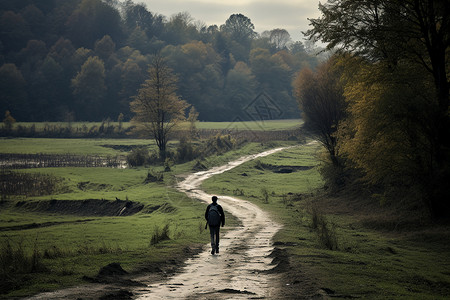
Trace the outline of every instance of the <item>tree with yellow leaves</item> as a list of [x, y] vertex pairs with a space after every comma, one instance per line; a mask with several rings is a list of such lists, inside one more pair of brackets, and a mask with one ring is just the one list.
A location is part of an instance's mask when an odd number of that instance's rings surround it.
[[433, 112], [439, 110], [434, 99], [432, 78], [421, 73], [410, 65], [399, 65], [394, 69], [383, 63], [373, 64], [360, 59], [351, 59], [346, 64], [358, 65], [358, 71], [352, 68], [352, 74], [347, 77], [348, 81], [345, 87], [345, 95], [348, 106], [348, 117], [340, 124], [338, 136], [340, 152], [363, 171], [365, 180], [369, 183], [384, 186], [386, 194], [404, 189], [411, 190], [418, 200], [423, 200], [432, 213], [436, 213], [442, 199], [433, 197], [434, 193], [444, 187], [439, 181], [436, 173], [438, 161], [433, 151], [434, 135]]
[[149, 78], [145, 81], [134, 100], [130, 104], [131, 111], [136, 115], [132, 118], [132, 122], [136, 125], [138, 130], [153, 137], [159, 149], [159, 154], [162, 161], [167, 157], [166, 148], [170, 135], [177, 124], [181, 121], [185, 119], [185, 114], [188, 104], [177, 95], [177, 78], [161, 56], [156, 55], [149, 69]]
[[294, 92], [305, 122], [305, 128], [325, 147], [334, 166], [338, 167], [340, 163], [337, 145], [337, 139], [335, 134], [338, 128], [340, 121], [345, 117], [345, 104], [343, 92], [343, 87], [340, 81], [340, 71], [337, 65], [338, 57], [333, 57], [328, 61], [319, 66], [315, 72], [306, 67], [299, 73], [294, 82]]

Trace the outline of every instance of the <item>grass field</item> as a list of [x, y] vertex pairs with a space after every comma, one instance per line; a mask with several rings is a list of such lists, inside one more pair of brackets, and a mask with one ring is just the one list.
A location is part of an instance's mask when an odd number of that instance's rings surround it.
[[[0, 201], [0, 275], [6, 286], [0, 285], [3, 294], [8, 290], [7, 297], [25, 296], [36, 293], [83, 283], [83, 276], [94, 277], [101, 267], [113, 262], [119, 262], [124, 269], [131, 272], [172, 259], [186, 257], [185, 248], [206, 244], [209, 237], [204, 230], [204, 220], [203, 216], [205, 205], [178, 192], [173, 188], [179, 174], [190, 173], [195, 161], [172, 166], [172, 171], [164, 173], [164, 182], [145, 183], [148, 172], [163, 172], [163, 165], [123, 169], [71, 167], [22, 169], [14, 172], [36, 174], [45, 174], [61, 179], [59, 191], [51, 195], [36, 197], [10, 196]], [[119, 139], [49, 139], [17, 138], [15, 139], [0, 139], [0, 153], [30, 153], [99, 155], [103, 156], [126, 155], [131, 146], [145, 146], [151, 149], [156, 149], [154, 142], [147, 140]], [[138, 213], [127, 217], [107, 216], [98, 213], [84, 215], [70, 208], [70, 203], [91, 202], [107, 200], [113, 204], [116, 199], [141, 204], [145, 207]], [[205, 166], [210, 167], [221, 164], [238, 157], [275, 147], [278, 143], [248, 143], [239, 149], [217, 156], [209, 156], [202, 162]], [[152, 239], [157, 231], [161, 232], [167, 224], [169, 239], [152, 245]], [[57, 201], [68, 205], [59, 213], [48, 209]], [[227, 224], [234, 226], [233, 218], [229, 218]], [[32, 209], [26, 208], [28, 204], [33, 204]], [[27, 269], [33, 264], [34, 270]], [[37, 258], [35, 264], [30, 262]], [[171, 147], [177, 146], [174, 141]], [[17, 270], [14, 275], [11, 269]]]
[[[204, 230], [203, 212], [206, 206], [172, 189], [181, 174], [191, 173], [195, 160], [187, 163], [172, 166], [170, 172], [164, 172], [164, 182], [144, 183], [149, 171], [162, 172], [163, 166], [140, 167], [124, 169], [102, 168], [53, 168], [20, 170], [16, 172], [45, 173], [61, 179], [60, 191], [51, 195], [36, 197], [13, 196], [0, 201], [0, 275], [4, 280], [0, 286], [3, 290], [12, 288], [4, 297], [18, 297], [84, 283], [83, 276], [94, 277], [100, 268], [112, 262], [119, 262], [126, 270], [131, 272], [186, 255], [185, 247], [207, 244], [208, 235]], [[285, 260], [288, 264], [285, 289], [303, 289], [308, 286], [321, 289], [333, 297], [359, 297], [367, 299], [445, 299], [450, 293], [450, 247], [447, 242], [450, 236], [447, 226], [428, 226], [417, 228], [398, 230], [384, 226], [377, 230], [367, 226], [369, 215], [383, 225], [382, 211], [371, 199], [325, 196], [319, 191], [323, 185], [318, 169], [320, 148], [319, 143], [307, 143], [242, 165], [230, 171], [205, 181], [203, 188], [212, 193], [232, 195], [252, 201], [271, 213], [275, 219], [284, 226], [275, 239], [276, 250], [286, 255]], [[155, 147], [152, 141], [124, 139], [0, 139], [0, 153], [62, 153], [108, 155], [126, 154], [130, 146]], [[122, 217], [97, 214], [78, 214], [69, 208], [62, 213], [55, 213], [47, 209], [52, 202], [59, 201], [75, 202], [108, 200], [113, 204], [116, 198], [143, 205], [143, 209], [137, 214]], [[297, 146], [297, 142], [272, 142], [268, 143], [247, 143], [240, 148], [218, 156], [211, 156], [202, 161], [207, 168], [218, 165], [242, 156], [281, 146]], [[152, 244], [152, 238], [167, 225], [169, 238]], [[323, 227], [328, 230], [328, 240], [336, 240], [332, 251], [325, 245]], [[27, 265], [36, 266], [33, 270], [20, 270], [20, 260]], [[18, 204], [19, 200], [25, 203], [37, 203], [32, 210]], [[314, 225], [313, 216], [323, 220], [322, 227]], [[233, 221], [228, 219], [227, 226], [233, 226]], [[12, 270], [19, 270], [11, 277]]]
[[262, 130], [266, 131], [279, 130], [286, 130], [297, 129], [302, 125], [303, 121], [299, 119], [286, 119], [284, 120], [277, 120], [255, 121], [233, 122], [197, 122], [195, 126], [199, 129], [227, 129], [250, 130], [255, 130], [257, 131]]
[[[232, 195], [252, 201], [271, 213], [284, 226], [275, 239], [276, 246], [287, 253], [289, 263], [285, 289], [298, 289], [299, 294], [307, 285], [318, 287], [331, 297], [375, 299], [447, 299], [450, 294], [450, 246], [448, 242], [450, 235], [448, 227], [431, 225], [419, 229], [415, 227], [396, 230], [386, 225], [386, 229], [375, 230], [366, 225], [368, 216], [379, 214], [378, 223], [388, 222], [382, 215], [382, 209], [371, 199], [364, 200], [354, 195], [349, 200], [344, 197], [320, 196], [321, 192], [317, 191], [323, 184], [316, 168], [309, 169], [308, 166], [317, 166], [318, 143], [289, 149], [255, 161], [249, 162], [225, 173], [216, 176], [204, 182], [203, 187], [208, 192], [223, 195]], [[326, 237], [322, 227], [314, 228], [313, 216], [324, 219]], [[277, 172], [281, 169], [294, 168], [304, 166], [291, 173], [281, 174]], [[333, 250], [328, 249], [326, 242], [332, 240], [335, 244]]]
[[[28, 202], [40, 202], [45, 204], [33, 211], [20, 209], [15, 206], [16, 201], [10, 201], [2, 204], [2, 212], [0, 216], [0, 238], [2, 246], [9, 244], [14, 248], [20, 247], [30, 255], [36, 248], [41, 257], [41, 263], [49, 270], [31, 276], [23, 289], [19, 288], [8, 296], [19, 296], [80, 283], [83, 276], [94, 276], [101, 267], [113, 262], [119, 262], [127, 270], [131, 271], [146, 263], [162, 262], [166, 258], [182, 251], [185, 246], [206, 242], [206, 235], [202, 234], [204, 205], [177, 192], [163, 183], [143, 183], [147, 173], [147, 169], [67, 168], [48, 168], [45, 173], [64, 178], [65, 193], [24, 200]], [[81, 216], [75, 211], [68, 210], [66, 215], [45, 211], [46, 203], [53, 200], [80, 201], [88, 199], [102, 199], [113, 200], [117, 198], [137, 202], [144, 205], [142, 211], [136, 215], [124, 217], [112, 217], [97, 215]], [[149, 245], [158, 225], [160, 231], [166, 224], [169, 225], [169, 240], [155, 246]], [[14, 230], [30, 223], [34, 225], [30, 229]], [[19, 276], [18, 282], [13, 283], [19, 286], [23, 284], [24, 278]], [[38, 168], [27, 172], [44, 172]], [[84, 183], [84, 188], [80, 189], [80, 183]]]
[[[287, 130], [299, 128], [303, 122], [301, 119], [284, 119], [282, 120], [249, 121], [235, 122], [206, 122], [200, 121], [196, 122], [196, 127], [199, 129], [211, 129], [216, 130], [227, 129], [250, 130], [254, 130], [259, 131], [263, 130], [267, 131], [278, 130]], [[36, 131], [41, 131], [46, 127], [68, 127], [69, 123], [65, 122], [42, 122], [38, 123], [24, 122], [18, 122], [14, 124], [15, 127], [22, 126], [28, 128], [34, 125]], [[102, 122], [73, 122], [69, 125], [73, 128], [80, 128], [84, 127], [91, 128], [94, 126], [98, 127], [102, 126]], [[122, 122], [122, 128], [126, 129], [131, 126], [131, 122]], [[119, 127], [119, 122], [109, 122], [108, 124], [117, 128]], [[180, 125], [181, 128], [188, 128], [189, 124], [187, 122]]]
[[[111, 155], [111, 156], [123, 154], [123, 152], [118, 148], [121, 146], [145, 146], [157, 150], [156, 145], [153, 140], [141, 139], [66, 139], [30, 138], [16, 138], [12, 139], [6, 138], [0, 138], [0, 153], [17, 153], [36, 154], [40, 153], [53, 154], [66, 154], [91, 155]], [[115, 150], [113, 146], [119, 146]]]

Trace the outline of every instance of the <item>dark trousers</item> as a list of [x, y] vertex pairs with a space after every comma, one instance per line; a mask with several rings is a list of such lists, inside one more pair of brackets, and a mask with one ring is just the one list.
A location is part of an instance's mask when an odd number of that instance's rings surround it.
[[220, 226], [209, 226], [211, 239], [211, 248], [216, 250], [219, 249], [219, 238]]

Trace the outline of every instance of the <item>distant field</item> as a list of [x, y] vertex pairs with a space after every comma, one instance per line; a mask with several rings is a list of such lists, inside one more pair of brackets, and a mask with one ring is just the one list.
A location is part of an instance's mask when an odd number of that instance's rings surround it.
[[299, 128], [303, 124], [303, 120], [299, 119], [288, 119], [284, 120], [270, 120], [262, 122], [260, 121], [231, 122], [197, 122], [197, 129], [227, 129], [250, 130], [264, 130], [268, 131], [277, 130], [289, 130]]
[[156, 148], [154, 141], [149, 139], [69, 139], [31, 138], [0, 138], [0, 153], [16, 153], [33, 154], [37, 153], [56, 154], [63, 154], [92, 155], [121, 155], [120, 146], [125, 148], [128, 146], [154, 146]]
[[[197, 122], [196, 125], [198, 129], [211, 129], [215, 130], [219, 129], [256, 130], [264, 130], [268, 131], [277, 130], [288, 130], [300, 127], [303, 122], [301, 119], [286, 119], [284, 120], [251, 121], [237, 122]], [[14, 126], [19, 126], [30, 127], [34, 125], [36, 130], [39, 131], [44, 130], [45, 127], [66, 127], [70, 124], [66, 122], [40, 122], [36, 123], [30, 122], [17, 122]], [[81, 128], [84, 126], [90, 128], [94, 126], [100, 127], [103, 122], [73, 122], [69, 125], [73, 128]], [[123, 122], [122, 126], [125, 130], [131, 126], [131, 122]], [[119, 126], [119, 122], [111, 122], [107, 124], [117, 127]], [[186, 123], [181, 125], [182, 128], [187, 128], [189, 123]]]

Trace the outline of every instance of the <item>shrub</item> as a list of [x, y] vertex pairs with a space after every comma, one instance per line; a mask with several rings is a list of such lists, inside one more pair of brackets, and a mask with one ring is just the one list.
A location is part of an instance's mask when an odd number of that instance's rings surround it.
[[282, 203], [286, 206], [292, 206], [292, 202], [301, 199], [301, 195], [297, 195], [289, 193], [290, 194], [282, 194]]
[[13, 172], [8, 170], [0, 170], [0, 192], [4, 200], [7, 196], [14, 195], [39, 196], [44, 195], [51, 195], [58, 191], [63, 189], [62, 183], [62, 179], [51, 175], [37, 173], [33, 174], [17, 172]]
[[157, 182], [161, 182], [164, 180], [164, 176], [163, 172], [158, 172], [153, 170], [149, 170], [146, 178], [144, 182], [144, 183]]
[[141, 166], [145, 165], [148, 162], [149, 158], [149, 150], [143, 147], [137, 147], [132, 150], [127, 156], [127, 162], [131, 167]]
[[192, 168], [193, 171], [200, 171], [207, 170], [207, 166], [204, 165], [206, 164], [203, 164], [200, 160], [196, 160], [196, 161]]
[[187, 138], [183, 136], [183, 137], [180, 138], [180, 141], [177, 148], [176, 157], [177, 161], [181, 162], [190, 161], [196, 158], [198, 155], [197, 151], [194, 148], [192, 144]]
[[318, 207], [313, 206], [312, 211], [312, 222], [311, 227], [317, 231], [319, 241], [321, 245], [327, 249], [332, 250], [338, 250], [338, 243], [335, 225], [333, 224], [330, 226], [324, 215], [316, 208]]
[[237, 189], [233, 190], [233, 194], [239, 196], [244, 196], [245, 193], [243, 189], [235, 188]]
[[172, 165], [173, 167], [173, 163], [171, 159], [167, 157], [164, 162], [164, 171], [166, 172], [170, 172], [171, 170]]
[[236, 144], [236, 140], [229, 134], [225, 135], [217, 134], [216, 136], [212, 137], [206, 142], [206, 146], [204, 148], [204, 152], [203, 150], [202, 155], [206, 157], [207, 156], [215, 154], [222, 154], [235, 148]]
[[0, 294], [5, 293], [18, 287], [24, 283], [24, 279], [27, 274], [32, 273], [44, 272], [49, 270], [42, 264], [41, 254], [35, 243], [32, 254], [28, 255], [25, 250], [22, 242], [16, 244], [15, 246], [11, 245], [10, 241], [5, 242], [0, 249]]

